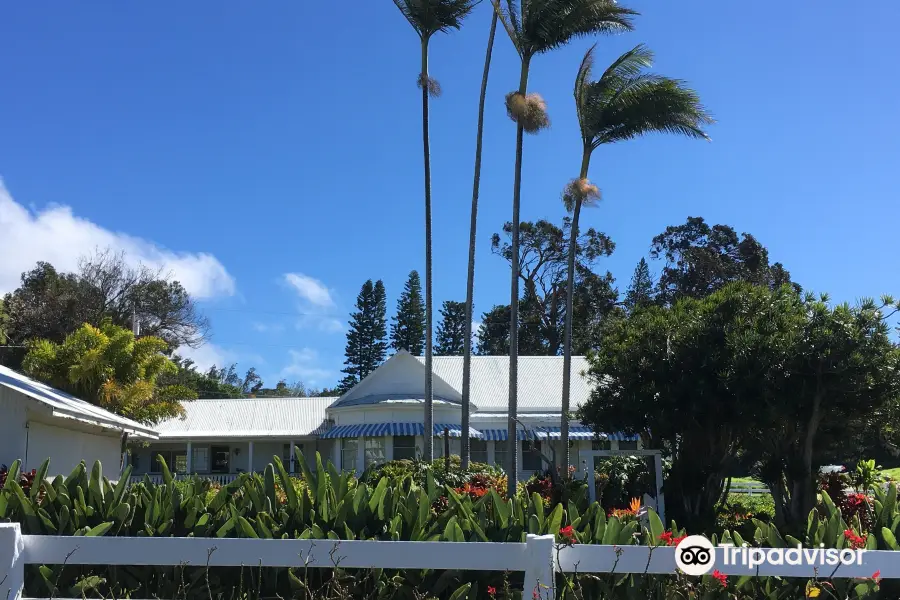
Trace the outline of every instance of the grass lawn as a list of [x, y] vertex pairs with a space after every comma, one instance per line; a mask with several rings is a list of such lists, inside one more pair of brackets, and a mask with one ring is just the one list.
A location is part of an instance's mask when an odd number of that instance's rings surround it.
[[895, 481], [900, 481], [900, 467], [897, 467], [889, 469], [885, 469], [881, 471], [882, 475], [891, 479]]
[[750, 477], [732, 477], [732, 486], [736, 486], [759, 487], [766, 487], [764, 483], [761, 482]]

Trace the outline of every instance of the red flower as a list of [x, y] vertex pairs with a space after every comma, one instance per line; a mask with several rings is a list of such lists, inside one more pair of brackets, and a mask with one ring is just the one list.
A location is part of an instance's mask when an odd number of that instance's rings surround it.
[[873, 574], [871, 578], [877, 585], [880, 581], [881, 577], [880, 572], [880, 570], [876, 570]]
[[672, 545], [673, 532], [669, 531], [665, 531], [665, 532], [659, 535], [659, 541], [668, 545]]
[[573, 527], [570, 525], [560, 529], [559, 533], [561, 537], [566, 538], [567, 541], [572, 544], [577, 543], [577, 541]]
[[712, 572], [712, 577], [718, 581], [723, 587], [727, 587], [727, 576], [716, 569]]
[[682, 535], [672, 540], [672, 546], [676, 546], [683, 540], [688, 536], [686, 535]]
[[844, 536], [848, 541], [852, 549], [860, 549], [865, 547], [866, 543], [866, 539], [862, 536], [858, 535], [850, 529], [846, 529], [844, 532]]
[[492, 586], [487, 586], [487, 594], [493, 598], [496, 594], [496, 588]]

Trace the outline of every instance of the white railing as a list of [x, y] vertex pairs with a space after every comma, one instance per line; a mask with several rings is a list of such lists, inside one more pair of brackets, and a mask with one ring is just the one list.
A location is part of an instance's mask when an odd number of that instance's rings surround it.
[[[224, 485], [228, 484], [238, 478], [240, 474], [238, 473], [221, 474], [201, 473], [191, 475], [184, 473], [177, 473], [172, 476], [177, 480], [184, 480], [195, 476], [204, 479]], [[146, 474], [154, 484], [160, 484], [164, 483], [162, 474]], [[131, 475], [129, 479], [130, 484], [143, 482], [145, 474], [139, 475]], [[302, 477], [302, 473], [288, 473], [292, 477]]]
[[[675, 574], [675, 547], [578, 545], [565, 547], [557, 545], [552, 535], [540, 536], [528, 535], [526, 543], [292, 540], [189, 538], [76, 537], [21, 535], [18, 524], [0, 524], [0, 598], [21, 599], [25, 564], [201, 566], [220, 567], [307, 567], [332, 568], [337, 563], [343, 568], [423, 569], [525, 572], [524, 590], [539, 591], [540, 598], [554, 598], [554, 572]], [[862, 564], [842, 565], [827, 574], [811, 565], [763, 564], [757, 567], [724, 563], [726, 548], [716, 548], [715, 566], [724, 575], [753, 576], [868, 578], [877, 570], [882, 578], [900, 579], [900, 551], [869, 551], [864, 553]]]

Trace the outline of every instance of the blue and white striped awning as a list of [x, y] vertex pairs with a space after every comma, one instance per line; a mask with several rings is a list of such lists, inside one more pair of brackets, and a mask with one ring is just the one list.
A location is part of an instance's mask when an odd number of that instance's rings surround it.
[[[404, 422], [390, 422], [386, 423], [373, 423], [346, 425], [341, 425], [332, 428], [319, 437], [323, 439], [350, 438], [364, 436], [369, 436], [373, 437], [391, 435], [424, 435], [424, 427], [422, 423]], [[433, 425], [433, 435], [439, 437], [443, 435], [445, 428], [449, 430], [449, 436], [456, 438], [462, 437], [462, 430], [459, 424], [442, 424]], [[482, 433], [470, 427], [469, 436], [473, 438], [480, 438]]]
[[[638, 435], [627, 435], [623, 433], [600, 434], [596, 435], [590, 428], [582, 426], [571, 426], [569, 432], [571, 440], [590, 440], [633, 441], [640, 439]], [[516, 440], [546, 439], [558, 440], [560, 436], [560, 427], [535, 427], [527, 430], [516, 428]], [[483, 440], [502, 441], [508, 440], [508, 429], [490, 429], [480, 428]]]
[[[607, 434], [605, 433], [595, 434], [591, 428], [583, 426], [570, 426], [569, 431], [569, 436], [571, 440], [596, 440], [623, 441], [635, 441], [639, 439], [639, 435], [627, 435], [620, 432]], [[534, 434], [537, 439], [547, 439], [556, 440], [560, 439], [560, 427], [534, 427]]]

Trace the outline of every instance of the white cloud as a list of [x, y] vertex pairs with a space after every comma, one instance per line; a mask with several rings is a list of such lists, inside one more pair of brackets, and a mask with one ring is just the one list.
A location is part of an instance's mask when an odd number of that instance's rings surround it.
[[284, 324], [280, 323], [272, 323], [270, 324], [258, 322], [252, 323], [252, 328], [256, 331], [262, 333], [280, 333], [284, 331]]
[[339, 319], [326, 315], [321, 315], [310, 313], [301, 315], [296, 324], [296, 328], [299, 330], [314, 328], [326, 333], [338, 333], [345, 331], [345, 325]]
[[174, 352], [182, 357], [193, 360], [198, 372], [205, 373], [210, 367], [215, 366], [220, 368], [229, 366], [237, 361], [236, 355], [230, 351], [211, 343], [206, 343], [198, 348], [192, 348], [185, 346], [180, 347]]
[[325, 385], [330, 385], [334, 383], [335, 373], [331, 370], [323, 368], [318, 364], [318, 355], [316, 351], [306, 347], [299, 350], [289, 350], [288, 354], [290, 360], [289, 364], [282, 369], [281, 373], [281, 377], [286, 379], [297, 378], [301, 380], [304, 384], [316, 386]]
[[291, 286], [302, 299], [316, 306], [323, 307], [330, 307], [334, 306], [334, 301], [327, 287], [320, 281], [314, 278], [301, 273], [285, 273], [284, 278], [285, 282]]
[[36, 262], [45, 260], [61, 271], [74, 271], [80, 256], [108, 248], [116, 252], [124, 252], [126, 261], [133, 264], [139, 263], [171, 273], [195, 298], [201, 299], [235, 294], [235, 281], [215, 256], [208, 253], [176, 252], [161, 247], [152, 242], [120, 232], [110, 231], [84, 218], [75, 216], [71, 207], [62, 205], [52, 205], [42, 210], [30, 210], [15, 201], [0, 180], [0, 278], [0, 293], [9, 292], [18, 287], [21, 273], [33, 268]]

